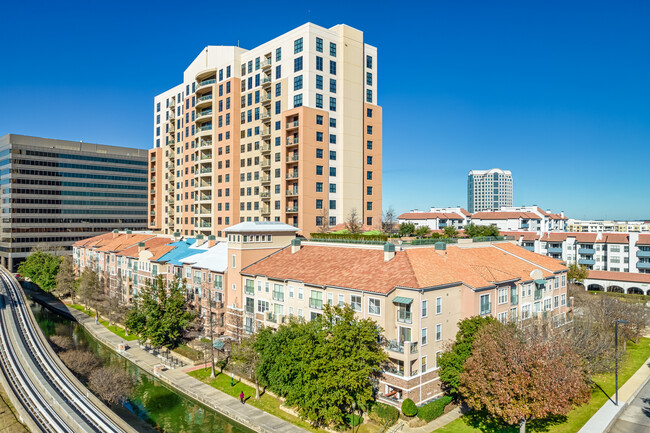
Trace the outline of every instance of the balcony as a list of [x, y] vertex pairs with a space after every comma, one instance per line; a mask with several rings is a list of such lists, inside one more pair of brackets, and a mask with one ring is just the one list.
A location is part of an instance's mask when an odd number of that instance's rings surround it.
[[286, 158], [286, 162], [289, 163], [294, 163], [299, 161], [299, 156], [298, 154], [294, 154], [292, 155], [288, 155]]
[[270, 176], [266, 175], [264, 176], [262, 176], [261, 179], [260, 178], [262, 184], [269, 184], [271, 180]]
[[402, 309], [398, 309], [398, 313], [397, 320], [398, 322], [403, 323], [411, 324], [412, 322], [412, 312], [407, 310]]
[[260, 193], [260, 197], [263, 199], [269, 199], [270, 197], [270, 192], [266, 191]]
[[266, 87], [270, 86], [272, 81], [270, 77], [263, 77], [261, 81], [261, 85], [264, 87]]
[[260, 67], [263, 69], [270, 68], [271, 66], [271, 59], [269, 58], [267, 58], [260, 63]]
[[528, 229], [529, 227], [529, 223], [521, 223], [521, 228], [524, 229]]
[[212, 145], [212, 140], [202, 139], [201, 139], [199, 143], [199, 146], [202, 147], [208, 147]]
[[264, 154], [269, 153], [271, 150], [271, 148], [270, 144], [262, 144], [260, 148], [260, 149], [263, 155]]
[[212, 109], [207, 109], [209, 110], [197, 111], [195, 120], [196, 122], [208, 120], [212, 118], [213, 113]]
[[534, 252], [534, 246], [530, 245], [524, 245], [523, 248], [532, 252]]
[[309, 298], [309, 304], [310, 308], [315, 309], [322, 310], [323, 306], [323, 303], [322, 299], [313, 298]]
[[638, 270], [639, 269], [650, 269], [650, 262], [637, 262], [636, 266]]
[[263, 137], [270, 137], [271, 133], [271, 132], [270, 128], [262, 128], [260, 131], [260, 136]]
[[195, 107], [197, 109], [208, 106], [211, 106], [213, 95], [211, 94], [207, 94], [198, 98], [197, 99]]
[[297, 213], [298, 211], [298, 206], [296, 205], [294, 206], [290, 206], [286, 208], [286, 212], [289, 213]]
[[548, 249], [548, 253], [557, 254], [561, 254], [562, 252], [562, 248], [560, 247], [549, 247]]
[[265, 103], [270, 103], [272, 98], [270, 93], [265, 93], [267, 94], [263, 94], [260, 99], [260, 102]]
[[270, 160], [265, 160], [260, 163], [260, 167], [263, 169], [267, 169], [270, 168], [271, 164]]
[[298, 190], [297, 188], [295, 189], [288, 189], [286, 192], [286, 196], [290, 197], [291, 196], [297, 196], [298, 194]]
[[650, 258], [650, 251], [637, 250], [636, 257], [639, 258]]
[[204, 87], [209, 86], [216, 83], [216, 79], [212, 78], [213, 79], [202, 80], [204, 81], [197, 82], [197, 85], [196, 90], [200, 89]]
[[[387, 343], [385, 347], [388, 351], [404, 354], [404, 343], [402, 342], [397, 342], [396, 340], [393, 340], [388, 342]], [[403, 375], [403, 372], [402, 374], [399, 375]]]
[[596, 251], [592, 248], [579, 248], [578, 252], [579, 254], [588, 255], [594, 255]]
[[591, 266], [595, 265], [595, 260], [593, 259], [579, 259], [578, 262], [579, 264], [584, 265]]
[[481, 303], [480, 308], [480, 315], [482, 316], [491, 314], [491, 302], [486, 302], [488, 303]]
[[543, 291], [540, 289], [535, 289], [534, 292], [534, 300], [540, 300], [542, 299]]
[[201, 168], [200, 173], [202, 176], [205, 175], [211, 175], [212, 173], [212, 168], [210, 167], [203, 167], [205, 168]]
[[299, 127], [299, 122], [298, 120], [294, 120], [296, 121], [289, 122], [286, 124], [286, 128], [287, 130], [294, 129]]
[[261, 210], [261, 214], [264, 215], [269, 215], [270, 213], [270, 206], [262, 206]]
[[213, 155], [211, 154], [213, 153], [205, 153], [200, 156], [200, 160], [204, 161], [205, 160], [211, 160]]
[[268, 111], [264, 112], [263, 112], [260, 117], [262, 121], [266, 120], [270, 120], [271, 118], [271, 113]]

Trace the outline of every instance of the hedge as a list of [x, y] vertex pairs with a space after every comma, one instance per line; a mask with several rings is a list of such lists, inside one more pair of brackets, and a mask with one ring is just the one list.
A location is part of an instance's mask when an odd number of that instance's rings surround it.
[[378, 402], [375, 402], [370, 410], [369, 417], [383, 426], [388, 422], [390, 426], [391, 425], [398, 421], [399, 415], [399, 410], [392, 406]]
[[418, 409], [414, 402], [409, 397], [402, 402], [401, 409], [403, 414], [408, 417], [412, 417], [418, 414]]
[[441, 416], [444, 412], [444, 408], [452, 401], [452, 397], [448, 396], [444, 396], [440, 398], [420, 407], [418, 411], [417, 416], [427, 422], [429, 422]]
[[384, 242], [388, 239], [388, 235], [370, 235], [358, 234], [320, 233], [311, 233], [310, 236], [313, 239], [326, 239], [349, 240], [376, 241], [380, 241]]

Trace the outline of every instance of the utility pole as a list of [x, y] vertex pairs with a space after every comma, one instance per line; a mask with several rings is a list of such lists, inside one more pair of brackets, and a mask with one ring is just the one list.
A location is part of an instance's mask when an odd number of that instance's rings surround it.
[[211, 371], [210, 378], [215, 378], [214, 357], [214, 338], [213, 334], [212, 311], [212, 290], [208, 287], [209, 309], [209, 316], [210, 336], [211, 358]]

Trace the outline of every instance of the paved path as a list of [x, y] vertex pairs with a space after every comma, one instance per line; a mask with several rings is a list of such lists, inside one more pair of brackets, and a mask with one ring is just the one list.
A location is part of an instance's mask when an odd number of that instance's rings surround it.
[[650, 433], [650, 381], [644, 386], [633, 400], [629, 402], [627, 406], [615, 422], [610, 430], [611, 433], [628, 433], [632, 432], [639, 433]]
[[[154, 373], [154, 367], [163, 363], [163, 359], [155, 356], [139, 347], [136, 341], [129, 342], [116, 335], [100, 324], [95, 324], [95, 319], [77, 310], [67, 307], [62, 303], [34, 292], [29, 292], [30, 296], [36, 297], [60, 311], [64, 308], [88, 331], [97, 339], [127, 359], [182, 393], [247, 427], [261, 433], [305, 433], [305, 430], [250, 405], [243, 405], [236, 399], [190, 376], [179, 368], [166, 370], [158, 373]], [[128, 348], [122, 352], [117, 350], [119, 344], [126, 344]]]
[[403, 433], [429, 433], [448, 424], [449, 423], [463, 416], [463, 414], [467, 412], [469, 408], [463, 407], [458, 407], [448, 412], [433, 420], [429, 423], [423, 426], [414, 428], [408, 427], [406, 424], [403, 428]]

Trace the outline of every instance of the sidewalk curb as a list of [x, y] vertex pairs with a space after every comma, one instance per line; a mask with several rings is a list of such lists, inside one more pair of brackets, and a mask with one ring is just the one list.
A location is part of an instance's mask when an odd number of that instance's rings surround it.
[[[607, 433], [612, 429], [613, 425], [618, 419], [630, 402], [634, 400], [645, 386], [647, 385], [650, 380], [650, 374], [644, 380], [630, 396], [627, 400], [620, 405], [620, 409], [614, 416], [608, 424], [603, 430], [603, 433]], [[642, 367], [639, 368], [639, 370], [650, 363], [650, 357], [644, 363]]]

